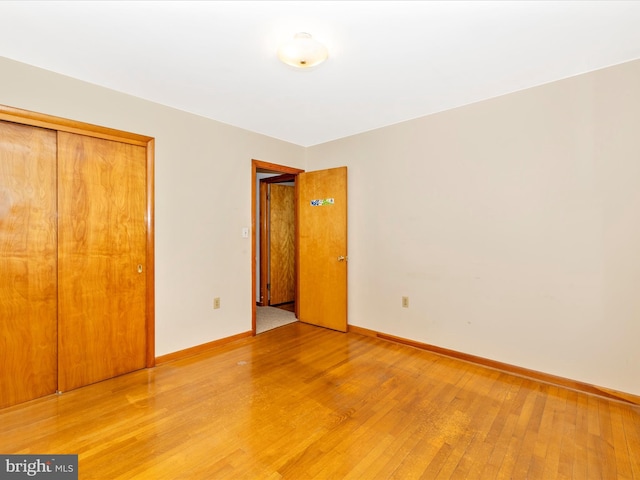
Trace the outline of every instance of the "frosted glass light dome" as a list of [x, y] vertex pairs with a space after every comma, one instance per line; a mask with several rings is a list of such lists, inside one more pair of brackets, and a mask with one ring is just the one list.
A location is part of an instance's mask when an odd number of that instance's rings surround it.
[[317, 65], [328, 59], [328, 50], [324, 45], [312, 38], [311, 34], [305, 33], [296, 33], [293, 39], [283, 44], [278, 51], [278, 56], [285, 64], [300, 68], [309, 68]]

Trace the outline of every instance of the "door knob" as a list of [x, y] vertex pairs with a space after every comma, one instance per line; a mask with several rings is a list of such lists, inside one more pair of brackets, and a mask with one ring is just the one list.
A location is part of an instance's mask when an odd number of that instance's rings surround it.
[[137, 268], [137, 272], [140, 273], [144, 272], [143, 271], [143, 268], [142, 264], [138, 264]]
[[347, 257], [343, 256], [338, 256], [337, 259], [339, 262], [346, 261], [347, 259]]

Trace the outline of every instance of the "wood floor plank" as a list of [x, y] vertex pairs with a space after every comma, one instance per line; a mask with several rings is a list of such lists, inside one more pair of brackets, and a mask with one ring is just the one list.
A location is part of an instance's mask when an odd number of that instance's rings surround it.
[[518, 411], [518, 392], [520, 392], [523, 380], [518, 378], [509, 384], [510, 390], [504, 400], [501, 411], [497, 416], [489, 431], [486, 441], [490, 444], [491, 448], [485, 464], [480, 475], [481, 478], [497, 478], [499, 472], [507, 454], [508, 446], [515, 428], [518, 415], [513, 412], [514, 408]]
[[459, 466], [469, 446], [482, 430], [481, 424], [487, 413], [484, 409], [488, 406], [485, 401], [495, 382], [490, 380], [497, 377], [497, 372], [488, 371], [489, 375], [476, 375], [476, 369], [471, 369], [468, 373], [467, 379], [461, 391], [450, 405], [450, 409], [444, 413], [453, 421], [447, 424], [447, 428], [441, 429], [439, 440], [441, 447], [437, 454], [422, 474], [421, 478], [430, 479], [448, 479]]
[[557, 434], [562, 428], [566, 405], [566, 400], [567, 390], [556, 386], [550, 386], [548, 392], [549, 397], [540, 427], [540, 436], [534, 450], [534, 459], [530, 467], [528, 475], [529, 478], [553, 478], [559, 472], [560, 450], [562, 436]]
[[540, 434], [540, 426], [548, 396], [541, 392], [545, 388], [541, 385], [541, 391], [535, 392], [531, 397], [531, 409], [528, 421], [522, 423], [521, 437], [522, 439], [517, 448], [516, 460], [511, 474], [511, 478], [526, 478], [531, 466], [535, 462], [534, 453], [536, 442]]
[[576, 433], [577, 429], [576, 420], [578, 408], [577, 402], [580, 395], [575, 392], [568, 392], [566, 409], [563, 418], [562, 424], [560, 425], [561, 431], [560, 462], [559, 460], [558, 475], [562, 478], [574, 478], [573, 468], [575, 462], [577, 446], [576, 441]]
[[[458, 460], [454, 469], [450, 474], [450, 478], [461, 479], [473, 478], [479, 474], [479, 469], [484, 467], [484, 461], [491, 452], [492, 446], [486, 439], [491, 427], [496, 424], [496, 418], [500, 410], [501, 401], [507, 393], [504, 382], [500, 380], [500, 372], [486, 370], [485, 375], [477, 375], [474, 384], [478, 384], [478, 388], [482, 388], [481, 395], [475, 398], [475, 412], [472, 416], [471, 426], [473, 431], [468, 444], [460, 443], [455, 446], [458, 453], [452, 461]], [[446, 467], [438, 475], [444, 479], [449, 472]]]
[[[600, 399], [596, 398], [598, 411], [599, 425], [601, 432], [596, 439], [596, 452], [597, 458], [601, 459], [601, 463], [604, 471], [603, 475], [612, 478], [618, 478], [622, 475], [619, 474], [617, 462], [615, 461], [614, 436], [611, 419], [611, 412], [609, 408], [609, 402], [604, 402]], [[623, 471], [626, 465], [621, 465]]]
[[588, 446], [589, 440], [589, 427], [588, 402], [589, 398], [587, 396], [577, 395], [577, 402], [574, 447], [573, 468], [572, 470], [574, 478], [588, 478], [589, 466], [589, 450]]
[[629, 451], [629, 445], [626, 439], [626, 435], [623, 420], [619, 414], [618, 409], [618, 405], [607, 405], [605, 406], [610, 409], [611, 435], [612, 449], [609, 453], [614, 456], [615, 454], [617, 471], [619, 478], [627, 480], [633, 478], [631, 462], [628, 455], [616, 455], [616, 452]]
[[[633, 410], [616, 405], [615, 408], [620, 410], [620, 415], [622, 418], [627, 446], [627, 453], [631, 460], [631, 464], [632, 478], [636, 479], [640, 479], [640, 423], [638, 420], [638, 414], [637, 410]], [[623, 453], [616, 449], [616, 459], [627, 457]], [[620, 459], [616, 462], [619, 463]]]
[[640, 479], [640, 408], [540, 383], [418, 349], [352, 333], [344, 334], [296, 322], [255, 337], [243, 338], [210, 351], [70, 391], [0, 410], [0, 453], [78, 453], [80, 479], [200, 480], [219, 479], [418, 479], [524, 478], [531, 479]]

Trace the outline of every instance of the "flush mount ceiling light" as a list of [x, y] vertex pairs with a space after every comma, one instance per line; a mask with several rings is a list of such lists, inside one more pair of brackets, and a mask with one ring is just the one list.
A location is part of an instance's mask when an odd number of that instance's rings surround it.
[[278, 56], [285, 64], [300, 68], [309, 68], [317, 65], [328, 59], [328, 52], [326, 47], [319, 42], [313, 39], [311, 35], [307, 33], [296, 33], [293, 39], [283, 44], [278, 51]]

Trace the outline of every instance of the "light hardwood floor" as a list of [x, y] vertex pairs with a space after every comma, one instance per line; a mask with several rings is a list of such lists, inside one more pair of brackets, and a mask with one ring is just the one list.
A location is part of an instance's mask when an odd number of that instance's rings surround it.
[[344, 334], [295, 322], [255, 337], [246, 338], [199, 355], [0, 411], [0, 453], [78, 453], [80, 479], [336, 479], [351, 478], [374, 479], [495, 479], [640, 479], [640, 412], [637, 407], [531, 381], [428, 352], [352, 333]]

